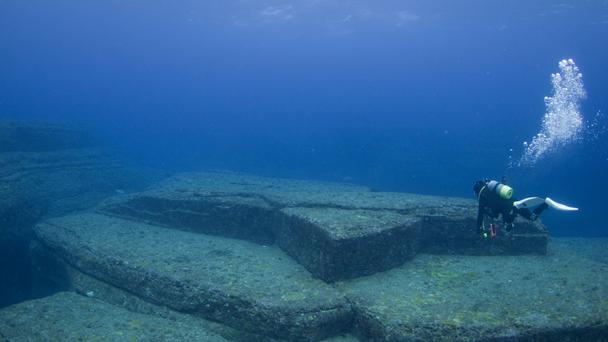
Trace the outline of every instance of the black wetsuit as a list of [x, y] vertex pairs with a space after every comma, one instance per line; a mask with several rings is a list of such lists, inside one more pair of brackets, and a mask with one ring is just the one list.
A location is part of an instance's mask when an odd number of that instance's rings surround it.
[[479, 193], [479, 203], [477, 221], [477, 228], [479, 232], [482, 232], [484, 228], [484, 215], [487, 215], [492, 218], [497, 219], [500, 215], [506, 225], [506, 228], [509, 232], [513, 227], [513, 223], [518, 214], [529, 220], [535, 220], [548, 205], [544, 204], [538, 207], [532, 212], [526, 208], [517, 208], [513, 205], [517, 198], [504, 199], [494, 192], [489, 190], [485, 185]]

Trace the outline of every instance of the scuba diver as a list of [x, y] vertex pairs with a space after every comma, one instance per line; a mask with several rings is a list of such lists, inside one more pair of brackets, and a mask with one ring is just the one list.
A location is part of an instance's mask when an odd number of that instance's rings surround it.
[[[474, 185], [473, 190], [479, 202], [477, 221], [477, 231], [483, 238], [496, 236], [498, 226], [492, 222], [500, 216], [505, 224], [508, 233], [513, 229], [515, 218], [519, 215], [529, 220], [534, 221], [538, 218], [543, 211], [549, 207], [562, 211], [577, 211], [578, 209], [558, 203], [549, 198], [544, 199], [539, 197], [530, 197], [518, 200], [512, 197], [513, 193], [513, 189], [505, 184], [504, 177], [501, 182], [486, 179], [477, 181]], [[484, 223], [484, 216], [490, 217], [491, 221], [487, 230]]]

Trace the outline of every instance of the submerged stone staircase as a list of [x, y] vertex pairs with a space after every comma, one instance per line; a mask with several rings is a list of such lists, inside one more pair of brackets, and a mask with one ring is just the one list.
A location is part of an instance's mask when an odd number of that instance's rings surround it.
[[109, 198], [95, 210], [47, 220], [36, 227], [37, 244], [32, 248], [41, 278], [50, 277], [64, 284], [64, 288], [138, 313], [157, 316], [160, 311], [217, 326], [209, 332], [234, 341], [261, 340], [316, 341], [350, 332], [367, 341], [532, 339], [556, 336], [600, 336], [608, 330], [608, 280], [597, 275], [608, 270], [605, 263], [583, 258], [561, 247], [547, 254], [548, 242], [547, 232], [541, 224], [518, 221], [512, 236], [500, 231], [496, 239], [480, 239], [475, 232], [476, 205], [473, 200], [371, 191], [364, 187], [342, 184], [274, 179], [224, 172], [178, 174], [143, 192]]
[[274, 179], [233, 173], [189, 173], [175, 176], [151, 190], [107, 201], [98, 211], [103, 214], [193, 232], [247, 240], [258, 243], [277, 245], [317, 277], [329, 282], [357, 277], [393, 268], [420, 252], [471, 254], [546, 254], [547, 233], [542, 224], [518, 221], [515, 233], [507, 238], [503, 233], [490, 242], [479, 239], [475, 232], [476, 203], [471, 200], [398, 193], [373, 192], [364, 187], [342, 184]]

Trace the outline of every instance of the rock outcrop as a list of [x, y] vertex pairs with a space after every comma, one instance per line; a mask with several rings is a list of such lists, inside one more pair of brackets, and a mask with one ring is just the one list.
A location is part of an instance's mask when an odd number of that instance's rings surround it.
[[116, 158], [93, 144], [93, 140], [86, 131], [77, 128], [55, 124], [12, 122], [0, 122], [0, 237], [8, 232], [20, 235], [29, 235], [29, 228], [42, 217], [55, 216], [93, 206], [99, 201], [118, 192], [139, 190], [158, 178], [149, 173], [127, 166]]
[[55, 124], [15, 122], [0, 122], [0, 280], [0, 306], [24, 299], [29, 296], [29, 265], [27, 246], [33, 235], [33, 226], [42, 219], [92, 207], [105, 198], [121, 192], [140, 190], [159, 178], [154, 172], [143, 171], [127, 166], [116, 158], [98, 147], [88, 133], [80, 128]]

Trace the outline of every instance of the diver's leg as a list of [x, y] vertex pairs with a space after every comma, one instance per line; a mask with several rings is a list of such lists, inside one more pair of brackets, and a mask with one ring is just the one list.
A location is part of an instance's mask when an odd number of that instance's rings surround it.
[[535, 208], [532, 212], [527, 208], [515, 208], [515, 211], [521, 216], [529, 220], [533, 221], [537, 220], [540, 215], [548, 206], [547, 204], [543, 203]]
[[532, 220], [536, 220], [544, 210], [548, 208], [548, 204], [547, 203], [543, 203], [533, 210], [532, 215]]
[[503, 220], [505, 224], [505, 228], [508, 233], [511, 232], [514, 227], [514, 221], [515, 219], [519, 213], [519, 209], [515, 208], [517, 207], [512, 207], [511, 211], [507, 213], [503, 214]]
[[533, 220], [535, 219], [532, 212], [527, 208], [523, 208], [514, 208], [514, 211], [519, 215], [529, 220]]

